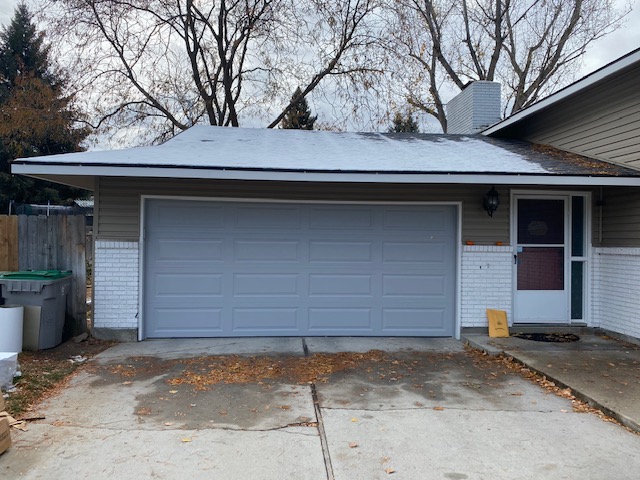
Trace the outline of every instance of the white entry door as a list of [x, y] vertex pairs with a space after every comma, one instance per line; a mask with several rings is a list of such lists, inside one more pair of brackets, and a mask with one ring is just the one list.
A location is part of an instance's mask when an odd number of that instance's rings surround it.
[[568, 219], [569, 197], [561, 196], [534, 197], [523, 195], [515, 197], [515, 249], [514, 256], [515, 274], [514, 323], [550, 323], [565, 324], [570, 322], [569, 279], [567, 273], [569, 249]]

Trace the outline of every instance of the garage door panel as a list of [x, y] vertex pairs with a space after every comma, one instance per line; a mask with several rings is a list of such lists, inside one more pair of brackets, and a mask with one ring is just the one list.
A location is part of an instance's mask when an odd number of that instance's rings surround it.
[[283, 333], [296, 332], [300, 329], [298, 308], [263, 307], [245, 308], [232, 308], [232, 331], [244, 331], [245, 334], [250, 332], [261, 336], [264, 332]]
[[309, 245], [309, 259], [311, 263], [338, 262], [346, 263], [359, 262], [371, 262], [373, 258], [373, 242], [334, 241], [314, 241], [312, 240]]
[[313, 230], [321, 230], [325, 231], [342, 230], [354, 231], [361, 230], [372, 230], [375, 224], [374, 217], [374, 213], [370, 209], [353, 206], [319, 206], [311, 207], [309, 218], [309, 227]]
[[447, 279], [445, 276], [433, 275], [383, 275], [383, 297], [418, 297], [422, 298], [432, 296], [443, 296], [445, 293], [445, 287]]
[[408, 263], [412, 264], [419, 263], [441, 263], [445, 262], [447, 258], [446, 254], [447, 246], [441, 243], [415, 242], [384, 242], [383, 249], [382, 258], [384, 262], [395, 263]]
[[164, 203], [162, 206], [158, 205], [151, 205], [147, 213], [157, 219], [154, 228], [163, 229], [169, 232], [174, 232], [178, 229], [200, 229], [215, 230], [224, 227], [225, 219], [225, 212], [223, 206], [213, 206], [207, 202], [190, 202], [188, 205], [178, 201], [176, 204]]
[[157, 335], [160, 336], [177, 337], [184, 336], [183, 333], [186, 329], [195, 336], [220, 336], [223, 332], [223, 317], [221, 308], [215, 308], [191, 307], [188, 312], [181, 308], [158, 308], [154, 313]]
[[155, 259], [168, 262], [175, 261], [183, 262], [184, 261], [223, 261], [223, 240], [196, 240], [185, 238], [179, 239], [166, 239], [156, 240], [156, 245], [150, 250], [155, 253]]
[[429, 309], [423, 308], [389, 308], [383, 309], [382, 316], [382, 327], [384, 331], [402, 332], [421, 331], [425, 334], [432, 334], [442, 331], [446, 325], [447, 313], [446, 309], [442, 309], [433, 308]]
[[309, 274], [309, 297], [348, 297], [363, 296], [372, 297], [372, 275], [333, 274]]
[[237, 262], [297, 262], [300, 258], [300, 242], [287, 240], [234, 240], [234, 254], [233, 259]]
[[[455, 207], [412, 205], [339, 205], [149, 200], [145, 218], [143, 323], [146, 337], [164, 337], [318, 335], [424, 335], [451, 336], [454, 332], [455, 297], [456, 221]], [[189, 216], [188, 222], [164, 218], [175, 215]], [[217, 228], [201, 224], [215, 218]]]
[[183, 273], [158, 273], [154, 280], [155, 286], [153, 289], [155, 295], [165, 297], [194, 297], [203, 296], [208, 298], [214, 296], [219, 298], [222, 294], [222, 274], [209, 274], [205, 273], [201, 274], [195, 273], [191, 274]]
[[299, 230], [301, 227], [301, 213], [299, 207], [278, 204], [276, 205], [260, 204], [256, 206], [246, 205], [240, 206], [235, 209], [235, 227], [241, 230], [248, 229], [255, 231], [256, 229], [279, 230], [283, 229], [285, 230], [292, 229]]
[[363, 333], [374, 332], [373, 323], [373, 309], [365, 307], [359, 308], [350, 308], [318, 307], [309, 309], [309, 332], [315, 332], [322, 333], [334, 331], [354, 330], [358, 330]]
[[300, 297], [299, 274], [279, 274], [275, 273], [265, 274], [253, 273], [251, 274], [236, 274], [233, 278], [233, 297], [267, 297], [280, 296]]

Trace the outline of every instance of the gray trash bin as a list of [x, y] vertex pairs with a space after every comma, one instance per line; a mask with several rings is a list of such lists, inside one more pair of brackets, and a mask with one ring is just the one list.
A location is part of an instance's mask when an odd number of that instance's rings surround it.
[[25, 306], [23, 333], [23, 350], [36, 350], [52, 348], [61, 343], [65, 319], [67, 296], [71, 289], [71, 271], [47, 270], [45, 271], [33, 271], [7, 272], [0, 274], [0, 286], [5, 304], [21, 305]]

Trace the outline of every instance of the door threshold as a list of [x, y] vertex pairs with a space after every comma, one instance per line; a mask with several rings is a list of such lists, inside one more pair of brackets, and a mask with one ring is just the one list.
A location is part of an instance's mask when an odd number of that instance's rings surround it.
[[514, 324], [509, 327], [510, 333], [575, 333], [573, 334], [588, 333], [594, 329], [585, 325], [587, 324], [547, 324], [525, 323], [520, 323], [518, 324]]
[[[594, 333], [596, 328], [589, 327], [585, 324], [540, 324], [530, 323], [524, 324], [514, 324], [509, 326], [509, 334], [520, 333], [572, 333], [577, 335]], [[461, 334], [488, 334], [488, 327], [463, 327], [461, 330]]]

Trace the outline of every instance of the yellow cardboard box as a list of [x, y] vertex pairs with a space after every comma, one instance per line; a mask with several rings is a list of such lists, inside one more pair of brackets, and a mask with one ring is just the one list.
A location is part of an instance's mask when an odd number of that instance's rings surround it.
[[509, 332], [507, 319], [507, 315], [506, 311], [500, 310], [487, 309], [486, 312], [488, 320], [489, 332], [489, 337], [509, 337]]

